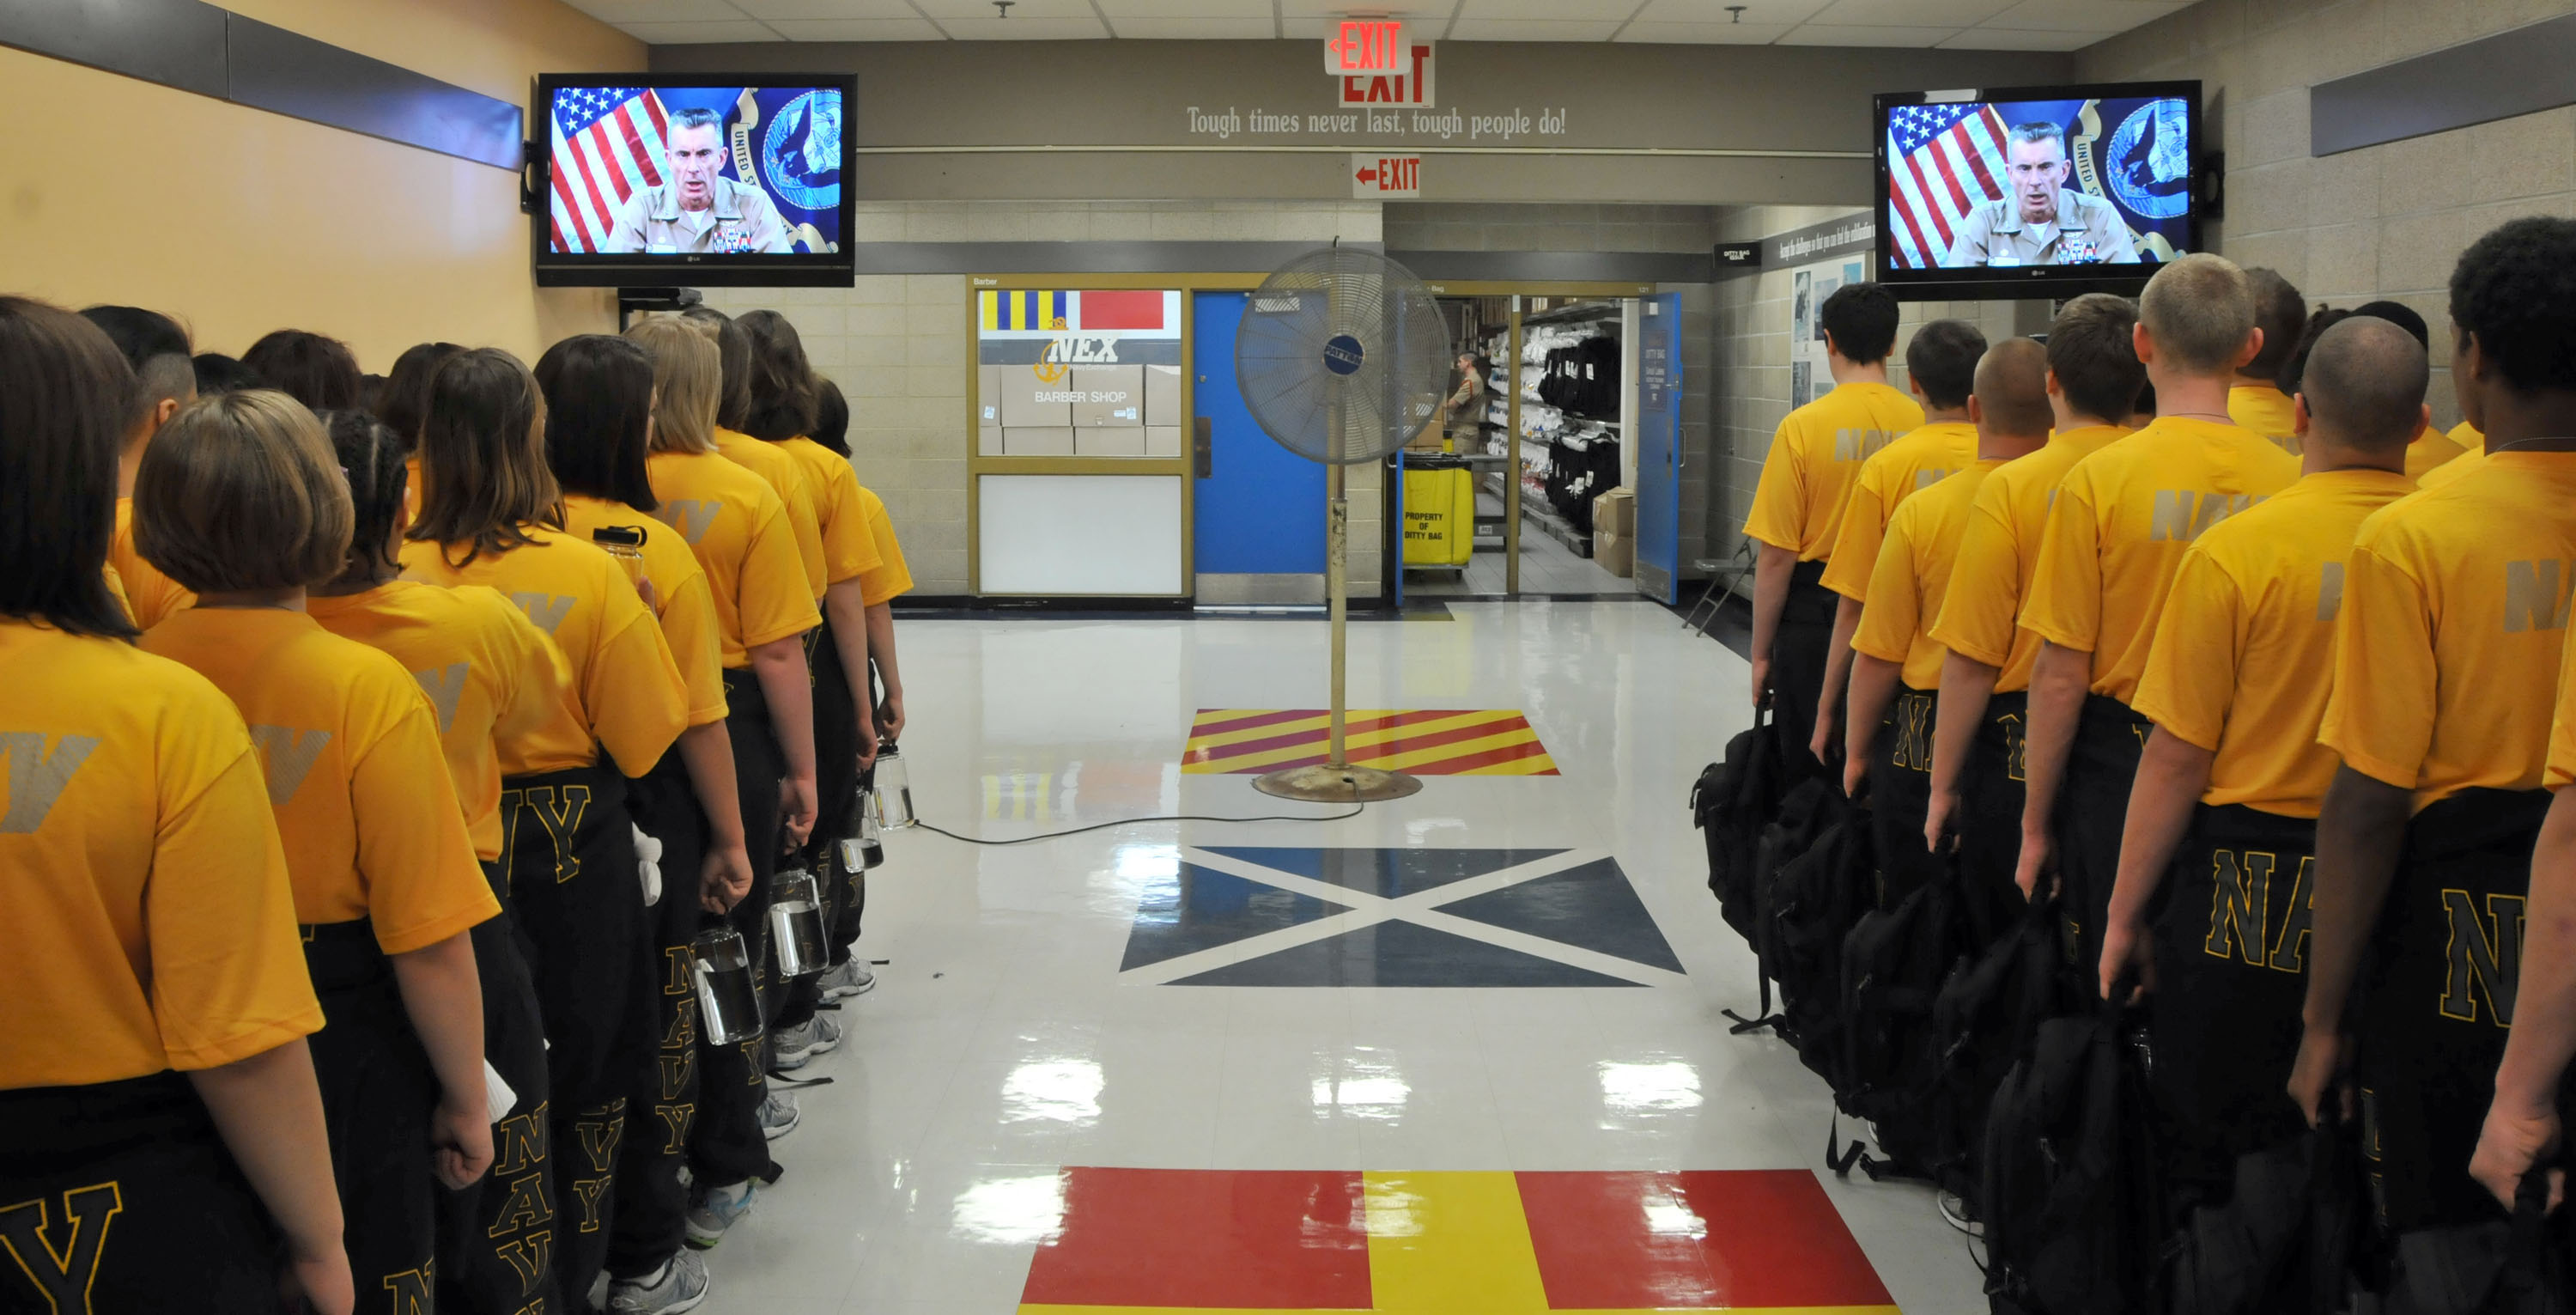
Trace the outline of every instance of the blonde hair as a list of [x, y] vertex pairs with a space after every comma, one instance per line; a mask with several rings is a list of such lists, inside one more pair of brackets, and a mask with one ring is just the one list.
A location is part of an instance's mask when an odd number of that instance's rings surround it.
[[147, 447], [136, 477], [133, 502], [136, 550], [175, 582], [197, 593], [291, 588], [327, 581], [340, 574], [355, 525], [351, 497], [328, 435], [314, 413], [286, 393], [262, 389], [207, 396], [180, 409]]
[[563, 525], [560, 489], [543, 452], [545, 405], [536, 380], [517, 357], [494, 347], [462, 352], [438, 368], [429, 387], [417, 452], [423, 465], [419, 515], [407, 537], [443, 545], [469, 545], [460, 567], [485, 551], [498, 555], [531, 543], [523, 528], [536, 523], [558, 529]]
[[2220, 256], [2196, 252], [2166, 264], [2149, 282], [2139, 301], [2139, 320], [2147, 330], [2158, 355], [2185, 372], [2204, 375], [2232, 373], [2236, 367], [2257, 324], [2252, 282], [2241, 268]]
[[623, 335], [643, 348], [652, 359], [655, 389], [651, 450], [702, 453], [715, 451], [714, 435], [722, 390], [721, 356], [713, 339], [687, 319], [653, 318], [631, 325]]

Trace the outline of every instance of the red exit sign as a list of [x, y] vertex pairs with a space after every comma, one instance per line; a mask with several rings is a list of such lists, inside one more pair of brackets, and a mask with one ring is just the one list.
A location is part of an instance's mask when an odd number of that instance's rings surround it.
[[1354, 152], [1352, 163], [1354, 195], [1355, 199], [1395, 199], [1419, 197], [1421, 158], [1417, 155], [1389, 156]]
[[1342, 76], [1398, 72], [1407, 58], [1402, 21], [1381, 19], [1353, 19], [1340, 22], [1337, 34], [1324, 42], [1327, 73]]
[[1407, 44], [1402, 65], [1388, 72], [1346, 75], [1337, 78], [1339, 104], [1345, 108], [1367, 107], [1429, 109], [1436, 105], [1436, 66], [1435, 45], [1427, 41], [1415, 41]]

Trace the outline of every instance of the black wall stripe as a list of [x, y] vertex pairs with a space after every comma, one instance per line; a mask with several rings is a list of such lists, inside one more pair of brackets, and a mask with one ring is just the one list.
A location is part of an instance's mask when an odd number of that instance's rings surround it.
[[2526, 114], [2576, 103], [2576, 14], [2543, 21], [2320, 84], [2311, 88], [2311, 155], [2323, 156]]

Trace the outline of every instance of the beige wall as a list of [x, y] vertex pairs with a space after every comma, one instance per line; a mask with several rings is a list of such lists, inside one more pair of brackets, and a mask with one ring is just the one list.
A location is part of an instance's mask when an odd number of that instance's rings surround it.
[[2319, 159], [2308, 158], [2310, 86], [2575, 9], [2574, 0], [2205, 0], [2196, 6], [2080, 52], [2077, 70], [2086, 79], [2202, 78], [2228, 160], [2227, 218], [2215, 227], [2216, 249], [2240, 263], [2278, 268], [2314, 301], [2346, 306], [2386, 296], [2412, 304], [2435, 328], [2436, 377], [2429, 399], [2444, 426], [2458, 418], [2443, 366], [2448, 360], [2447, 280], [2459, 253], [2469, 242], [2506, 219], [2535, 213], [2576, 216], [2576, 108], [2563, 108]]
[[[73, 306], [120, 301], [164, 310], [190, 324], [201, 349], [238, 353], [267, 329], [293, 325], [347, 339], [367, 369], [383, 371], [406, 345], [432, 338], [497, 345], [531, 356], [564, 334], [614, 327], [614, 296], [598, 289], [535, 290], [529, 268], [529, 219], [518, 211], [516, 174], [10, 49], [0, 49], [0, 112], [53, 127], [23, 137], [0, 195], [0, 288]], [[644, 45], [551, 0], [230, 0], [242, 14], [524, 105], [537, 72], [643, 68]]]

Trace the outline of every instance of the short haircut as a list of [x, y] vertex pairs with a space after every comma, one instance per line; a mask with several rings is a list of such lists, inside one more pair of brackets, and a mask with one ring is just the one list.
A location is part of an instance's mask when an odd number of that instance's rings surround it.
[[2301, 393], [2315, 422], [2335, 441], [2375, 454], [2394, 455], [2416, 435], [2430, 374], [2426, 351], [2402, 327], [2376, 317], [2355, 314], [2329, 327], [2316, 340], [2307, 363]]
[[1935, 409], [1954, 410], [1964, 406], [1973, 387], [1979, 361], [1989, 346], [1982, 332], [1968, 322], [1945, 318], [1922, 325], [1908, 345], [1905, 356], [1909, 377]]
[[73, 635], [131, 638], [136, 628], [107, 585], [104, 572], [114, 532], [119, 459], [138, 387], [134, 371], [109, 337], [90, 321], [45, 303], [0, 295], [0, 616], [46, 625]]
[[2137, 307], [2131, 300], [2111, 294], [2096, 293], [2079, 296], [2066, 303], [2050, 326], [2046, 347], [2047, 362], [2070, 409], [2078, 415], [2116, 425], [2128, 422], [2146, 386], [2146, 374], [2134, 351], [2133, 330], [2137, 322]]
[[184, 329], [167, 316], [141, 307], [99, 304], [82, 310], [81, 316], [100, 328], [130, 363], [140, 382], [135, 424], [165, 401], [192, 401], [197, 389], [189, 339]]
[[688, 107], [670, 113], [667, 121], [669, 130], [697, 127], [716, 128], [721, 130], [722, 116], [715, 110], [703, 107]]
[[390, 540], [406, 501], [408, 486], [407, 447], [390, 427], [375, 416], [362, 411], [342, 410], [324, 413], [321, 417], [349, 487], [353, 510], [352, 538], [342, 577], [392, 574], [400, 568]]
[[2276, 386], [2286, 394], [2301, 393], [2306, 369], [2316, 342], [2329, 328], [2360, 313], [2356, 310], [2327, 308], [2319, 311], [2309, 319], [2291, 354], [2276, 377]]
[[563, 522], [559, 488], [543, 456], [544, 401], [532, 375], [516, 357], [495, 347], [464, 351], [439, 368], [432, 380], [419, 449], [422, 478], [418, 517], [407, 537], [439, 544], [443, 553], [464, 544], [465, 556], [450, 563], [462, 567], [484, 552], [501, 555], [531, 542], [523, 528], [535, 523], [560, 528]]
[[651, 450], [702, 453], [713, 451], [722, 381], [718, 347], [709, 335], [683, 320], [655, 317], [632, 324], [623, 335], [650, 355], [657, 394], [653, 410], [654, 424], [650, 442]]
[[2012, 125], [2007, 132], [2012, 143], [2035, 143], [2043, 141], [2053, 141], [2057, 143], [2061, 152], [2065, 149], [2063, 125], [2048, 121], [2031, 121]]
[[2417, 311], [2401, 302], [2385, 299], [2368, 302], [2353, 308], [2352, 313], [2386, 320], [2404, 329], [2429, 351], [2430, 345], [2429, 325]]
[[606, 499], [648, 514], [658, 509], [647, 474], [647, 438], [651, 426], [654, 368], [647, 351], [635, 343], [614, 335], [586, 334], [559, 341], [542, 356], [533, 371], [546, 401], [545, 448], [547, 462], [563, 492]]
[[1834, 351], [1857, 364], [1868, 365], [1884, 361], [1892, 351], [1900, 317], [1898, 303], [1893, 293], [1875, 282], [1847, 283], [1826, 297], [1818, 312], [1821, 328], [1831, 336]]
[[813, 431], [808, 437], [817, 444], [845, 458], [851, 455], [847, 435], [851, 414], [841, 388], [829, 378], [818, 378], [817, 401], [817, 416]]
[[751, 345], [748, 373], [751, 397], [741, 429], [754, 437], [776, 442], [808, 435], [814, 424], [816, 380], [795, 325], [775, 310], [751, 311], [736, 320]]
[[751, 403], [750, 367], [751, 347], [748, 335], [732, 317], [702, 304], [684, 309], [682, 317], [705, 332], [718, 347], [721, 372], [717, 425], [726, 429], [740, 431], [746, 422]]
[[2257, 267], [2244, 270], [2253, 302], [2256, 326], [2263, 331], [2264, 341], [2254, 358], [2241, 369], [2248, 375], [2269, 379], [2276, 376], [2299, 340], [2309, 315], [2303, 294], [2283, 276], [2269, 268]]
[[2576, 390], [2576, 220], [2532, 216], [2507, 222], [2478, 239], [2460, 256], [2450, 283], [2450, 314], [2455, 322], [2497, 368], [2507, 384], [2520, 391]]
[[2158, 354], [2184, 373], [2204, 375], [2232, 375], [2257, 321], [2250, 281], [2242, 269], [2219, 256], [2193, 252], [2165, 264], [2150, 280], [2139, 301], [2139, 317], [2154, 342]]
[[354, 510], [329, 439], [314, 413], [294, 398], [276, 390], [245, 390], [204, 398], [180, 410], [146, 449], [134, 482], [133, 523], [136, 551], [173, 581], [197, 593], [303, 587], [338, 577], [351, 542]]
[[387, 378], [386, 386], [374, 413], [392, 429], [407, 453], [416, 447], [431, 379], [439, 367], [467, 349], [458, 344], [440, 341], [416, 344], [400, 354]]
[[1984, 430], [2009, 437], [2046, 438], [2054, 425], [2054, 415], [2046, 392], [2047, 351], [2041, 344], [2027, 337], [2008, 337], [1987, 350], [1974, 368], [1974, 389]]
[[307, 331], [281, 329], [261, 337], [243, 356], [243, 363], [258, 374], [266, 387], [283, 391], [313, 410], [354, 408], [360, 403], [361, 373], [353, 353], [341, 341]]
[[197, 354], [191, 361], [197, 395], [204, 396], [265, 386], [258, 374], [236, 358], [224, 354], [208, 352]]

